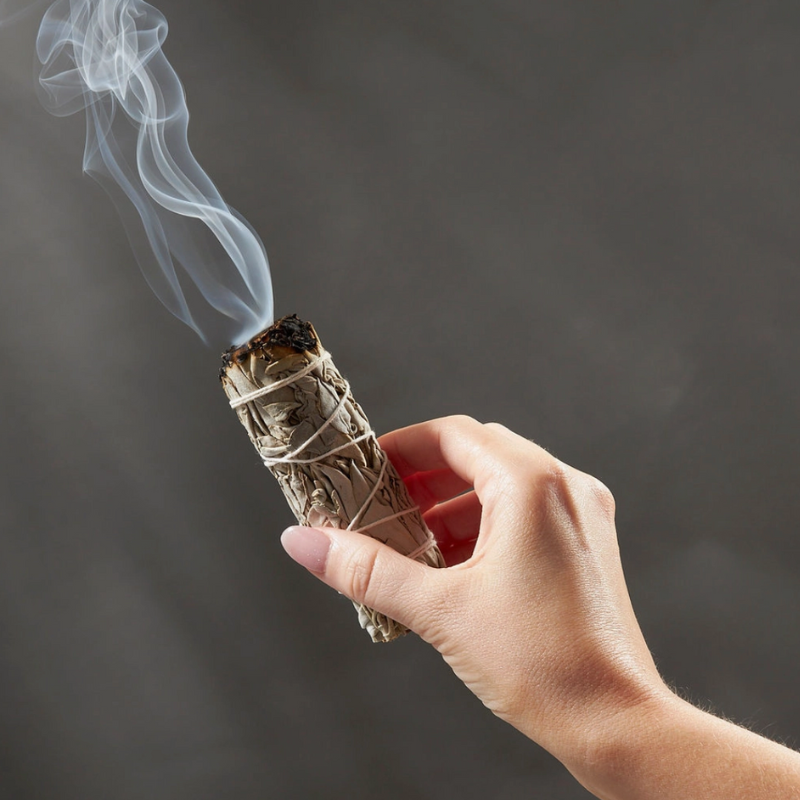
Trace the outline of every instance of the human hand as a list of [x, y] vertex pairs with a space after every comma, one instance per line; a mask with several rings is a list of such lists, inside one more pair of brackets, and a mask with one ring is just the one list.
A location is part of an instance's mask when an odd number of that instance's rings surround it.
[[440, 571], [408, 559], [369, 537], [344, 530], [292, 528], [284, 534], [283, 543], [290, 555], [338, 591], [405, 624], [440, 651], [455, 673], [490, 709], [567, 762], [584, 756], [593, 730], [600, 736], [608, 719], [668, 693], [656, 669], [631, 608], [617, 549], [612, 496], [599, 481], [562, 463], [537, 446], [497, 424], [483, 425], [467, 417], [451, 417], [417, 425], [385, 435], [380, 442], [421, 508], [449, 565]]
[[673, 694], [661, 680], [634, 616], [622, 572], [616, 540], [613, 499], [601, 482], [564, 464], [534, 444], [495, 424], [483, 425], [464, 416], [431, 421], [387, 434], [380, 442], [408, 486], [443, 551], [449, 567], [437, 570], [411, 560], [365, 535], [336, 529], [290, 528], [282, 539], [290, 555], [335, 589], [402, 622], [439, 650], [461, 680], [494, 712], [557, 756], [583, 785], [603, 800], [769, 800], [800, 797], [800, 754], [693, 707]]

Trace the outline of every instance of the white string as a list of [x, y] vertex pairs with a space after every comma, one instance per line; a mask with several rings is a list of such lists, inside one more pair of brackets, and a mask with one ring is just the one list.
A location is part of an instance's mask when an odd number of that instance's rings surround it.
[[385, 517], [353, 530], [363, 533], [364, 532], [380, 525], [384, 523], [409, 514], [419, 511], [419, 506], [415, 506]]
[[[331, 426], [336, 417], [340, 414], [347, 400], [348, 394], [350, 390], [349, 384], [345, 383], [344, 392], [338, 404], [327, 420], [320, 427], [317, 431], [298, 448], [293, 452], [276, 459], [264, 459], [266, 465], [270, 466], [283, 463], [313, 463], [328, 455], [337, 451], [331, 450], [324, 454], [310, 461], [297, 460], [296, 456], [302, 452], [318, 438], [327, 428]], [[368, 431], [363, 438], [367, 438], [374, 432]], [[345, 447], [353, 443], [358, 440], [353, 440], [345, 445]], [[274, 448], [264, 448], [267, 449], [276, 449]]]
[[[345, 381], [344, 391], [335, 409], [315, 433], [295, 450], [279, 458], [261, 457], [267, 468], [280, 464], [299, 464], [306, 465], [315, 463], [344, 450], [371, 437], [375, 437], [375, 433], [371, 430], [352, 440], [310, 459], [300, 459], [296, 457], [315, 441], [334, 421], [344, 408], [350, 392], [350, 385]], [[385, 523], [420, 510], [417, 505], [372, 522], [364, 526], [356, 527], [357, 522], [361, 519], [375, 497], [381, 485], [387, 469], [388, 459], [384, 457], [376, 482], [364, 502], [347, 527], [347, 530], [364, 532]], [[237, 408], [294, 383], [311, 372], [319, 364], [331, 358], [327, 351], [303, 368], [286, 378], [230, 401], [231, 408]], [[406, 556], [413, 561], [436, 546], [435, 538], [430, 534], [425, 542]], [[260, 449], [283, 449], [283, 444], [275, 447], [263, 447]]]
[[374, 498], [381, 485], [387, 469], [388, 459], [384, 458], [382, 463], [381, 468], [374, 485], [368, 496], [361, 507], [358, 512], [353, 518], [347, 528], [347, 530], [356, 530], [362, 516]]
[[428, 537], [426, 542], [415, 550], [408, 554], [407, 557], [412, 560], [415, 560], [436, 546], [436, 540], [432, 535]]
[[374, 435], [374, 431], [370, 431], [342, 445], [325, 452], [311, 459], [299, 459], [294, 457], [296, 453], [301, 452], [305, 448], [305, 444], [292, 454], [287, 457], [277, 459], [263, 458], [264, 464], [268, 467], [283, 463], [298, 464], [306, 465], [316, 463], [331, 455], [335, 454], [344, 450], [353, 445], [361, 442]]
[[330, 354], [326, 351], [319, 357], [310, 362], [307, 366], [287, 377], [270, 385], [262, 387], [250, 393], [231, 400], [230, 404], [232, 408], [237, 408], [250, 402], [294, 383], [301, 378], [309, 374], [319, 364], [330, 359]]

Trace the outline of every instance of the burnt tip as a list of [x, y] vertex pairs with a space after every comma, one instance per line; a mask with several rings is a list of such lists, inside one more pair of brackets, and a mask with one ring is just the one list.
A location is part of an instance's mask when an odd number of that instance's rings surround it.
[[241, 363], [255, 350], [261, 350], [269, 360], [286, 355], [287, 351], [304, 352], [314, 350], [318, 344], [318, 339], [311, 323], [301, 320], [295, 313], [282, 318], [244, 344], [232, 347], [223, 354], [222, 359], [223, 364], [219, 376], [223, 377], [228, 367], [235, 363]]

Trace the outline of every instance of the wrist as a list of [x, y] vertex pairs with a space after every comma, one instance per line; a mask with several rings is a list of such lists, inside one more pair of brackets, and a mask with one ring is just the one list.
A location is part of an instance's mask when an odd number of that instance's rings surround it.
[[638, 750], [643, 747], [681, 706], [688, 706], [669, 689], [655, 671], [634, 669], [626, 672], [608, 672], [603, 681], [580, 679], [581, 691], [569, 685], [564, 693], [554, 692], [547, 706], [536, 704], [526, 709], [516, 720], [509, 719], [520, 731], [546, 749], [563, 763], [570, 772], [584, 784], [616, 770], [620, 762], [634, 759]]
[[562, 761], [566, 767], [589, 791], [606, 800], [621, 800], [630, 796], [626, 790], [636, 785], [636, 776], [643, 771], [652, 771], [651, 762], [659, 760], [664, 753], [665, 744], [671, 740], [674, 731], [683, 725], [688, 715], [704, 715], [702, 711], [688, 704], [664, 686], [657, 687], [640, 701], [595, 717], [594, 721], [585, 727], [584, 734], [571, 759]]
[[565, 764], [576, 778], [590, 791], [603, 800], [642, 800], [646, 798], [701, 798], [709, 800], [772, 800], [776, 797], [800, 797], [800, 754], [693, 706], [668, 691], [590, 727], [583, 756]]

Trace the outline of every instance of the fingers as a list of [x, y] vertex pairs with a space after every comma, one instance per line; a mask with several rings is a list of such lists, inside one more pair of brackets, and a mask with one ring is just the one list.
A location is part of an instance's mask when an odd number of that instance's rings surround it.
[[351, 599], [383, 613], [423, 635], [431, 615], [430, 610], [438, 594], [437, 571], [401, 555], [386, 545], [362, 534], [345, 530], [292, 527], [285, 531], [281, 538], [284, 548], [293, 559], [311, 571], [325, 583]]
[[402, 477], [407, 477], [416, 473], [449, 469], [471, 485], [477, 470], [476, 454], [473, 442], [481, 437], [484, 427], [475, 420], [468, 417], [454, 416], [421, 423], [384, 435], [379, 442]]
[[448, 500], [472, 488], [470, 484], [450, 469], [416, 473], [405, 479], [405, 483], [413, 500], [424, 513], [438, 503]]
[[475, 492], [471, 492], [444, 503], [439, 504], [427, 512], [424, 517], [426, 523], [435, 537], [440, 548], [445, 549], [477, 539], [481, 520], [482, 508], [479, 500]]
[[478, 537], [481, 522], [482, 508], [476, 493], [474, 491], [436, 506], [424, 515], [425, 521], [435, 538], [446, 565], [450, 567], [464, 562], [473, 555]]
[[529, 441], [496, 424], [483, 425], [470, 417], [456, 416], [426, 422], [396, 431], [382, 437], [380, 443], [402, 477], [407, 478], [417, 474], [450, 470], [465, 483], [474, 486], [479, 496], [483, 496], [484, 488], [491, 483], [498, 484], [498, 478], [528, 479], [533, 474], [547, 469], [555, 460], [541, 448]]

